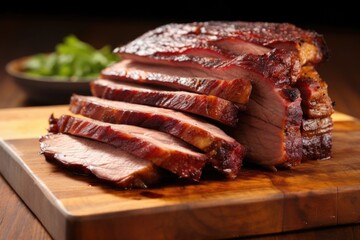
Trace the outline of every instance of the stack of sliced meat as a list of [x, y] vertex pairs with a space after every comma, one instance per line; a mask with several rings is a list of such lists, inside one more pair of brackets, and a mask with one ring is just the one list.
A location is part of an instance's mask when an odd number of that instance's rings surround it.
[[[70, 111], [89, 118], [65, 116], [51, 120], [51, 132], [56, 133], [42, 138], [42, 152], [66, 166], [76, 166], [88, 170], [98, 177], [124, 187], [143, 187], [153, 184], [160, 177], [159, 168], [168, 170], [180, 177], [199, 181], [202, 169], [207, 163], [229, 178], [237, 178], [243, 159], [272, 169], [295, 166], [304, 160], [329, 158], [331, 154], [332, 104], [327, 92], [327, 85], [313, 67], [327, 57], [327, 50], [323, 37], [314, 32], [306, 31], [289, 24], [233, 22], [207, 22], [185, 24], [169, 24], [150, 31], [126, 45], [115, 50], [124, 60], [103, 70], [100, 79], [91, 82], [93, 97], [73, 96], [70, 105]], [[106, 167], [98, 171], [97, 159], [90, 157], [83, 162], [74, 161], [78, 154], [66, 159], [58, 157], [65, 154], [72, 155], [71, 148], [62, 153], [56, 143], [52, 144], [51, 139], [68, 138], [67, 134], [89, 139], [97, 157], [102, 150], [102, 144], [112, 145], [118, 151], [127, 152], [113, 165], [120, 172], [126, 169], [121, 180], [118, 173], [114, 178], [104, 176], [112, 161], [101, 158]], [[85, 140], [72, 137], [72, 141], [78, 140], [77, 144], [89, 144]], [[136, 166], [129, 165], [133, 158], [137, 159]]]

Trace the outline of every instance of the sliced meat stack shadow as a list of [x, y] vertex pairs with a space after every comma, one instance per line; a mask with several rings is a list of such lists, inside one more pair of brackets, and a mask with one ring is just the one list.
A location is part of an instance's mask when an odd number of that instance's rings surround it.
[[[331, 157], [332, 137], [331, 133], [333, 125], [331, 117], [333, 110], [332, 101], [328, 95], [326, 82], [322, 80], [316, 70], [315, 65], [327, 59], [328, 51], [323, 37], [315, 32], [301, 29], [291, 24], [232, 22], [193, 23], [165, 25], [148, 32], [133, 41], [114, 50], [123, 60], [103, 70], [99, 79], [91, 83], [92, 97], [75, 95], [71, 98], [70, 109], [74, 114], [79, 114], [85, 116], [79, 119], [64, 115], [58, 120], [52, 120], [54, 129], [65, 134], [71, 134], [107, 143], [134, 155], [141, 160], [147, 160], [158, 167], [166, 169], [180, 177], [199, 181], [204, 165], [209, 164], [228, 178], [233, 179], [239, 175], [243, 160], [275, 170], [279, 168], [291, 168], [306, 160], [326, 159]], [[183, 159], [170, 155], [155, 155], [167, 149], [182, 149]], [[155, 151], [148, 147], [160, 142], [156, 137], [162, 134], [181, 141], [169, 140], [161, 143]], [[133, 132], [132, 128], [139, 128], [138, 134], [130, 145], [129, 136]], [[181, 148], [182, 140], [193, 147], [186, 146], [188, 152]]]

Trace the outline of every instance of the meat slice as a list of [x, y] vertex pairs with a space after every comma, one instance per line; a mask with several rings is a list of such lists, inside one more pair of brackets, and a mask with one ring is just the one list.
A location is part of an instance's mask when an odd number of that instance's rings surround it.
[[140, 158], [151, 162], [158, 166], [168, 170], [183, 178], [189, 178], [196, 181], [200, 179], [202, 169], [207, 159], [205, 155], [194, 151], [185, 143], [179, 139], [175, 138], [168, 134], [157, 131], [134, 126], [118, 124], [113, 124], [105, 123], [91, 119], [79, 118], [67, 115], [63, 115], [58, 119], [50, 119], [51, 125], [51, 131], [56, 132], [65, 133], [88, 138], [110, 144]]
[[301, 67], [298, 55], [288, 50], [280, 49], [274, 49], [263, 55], [258, 55], [246, 54], [238, 56], [230, 60], [224, 60], [217, 58], [205, 57], [182, 54], [174, 54], [160, 55], [155, 53], [147, 55], [143, 52], [134, 52], [128, 51], [125, 45], [122, 52], [119, 52], [122, 58], [150, 64], [160, 64], [174, 67], [175, 66], [183, 69], [187, 69], [196, 76], [203, 77], [208, 77], [224, 79], [239, 79], [252, 80], [253, 73], [260, 74], [269, 80], [273, 81], [278, 86], [288, 85], [296, 82], [300, 75], [301, 71]]
[[170, 24], [159, 27], [146, 33], [142, 36], [133, 41], [126, 46], [116, 50], [117, 52], [142, 55], [181, 55], [217, 58], [223, 60], [230, 59], [237, 55], [247, 54], [262, 55], [267, 53], [274, 48], [280, 48], [296, 52], [302, 64], [315, 64], [319, 62], [329, 54], [324, 40], [322, 36], [312, 31], [307, 31], [290, 24], [284, 23], [242, 22], [237, 22], [198, 22], [182, 24]]
[[109, 80], [99, 79], [91, 83], [91, 90], [93, 95], [105, 99], [122, 101], [139, 104], [162, 107], [191, 113], [207, 117], [233, 127], [237, 125], [239, 111], [240, 109], [244, 110], [245, 106], [240, 106], [224, 99], [213, 96], [203, 95], [181, 91], [173, 91], [160, 88], [122, 82], [115, 83], [115, 82]]
[[119, 81], [124, 81], [138, 83], [142, 83], [162, 86], [174, 89], [215, 96], [237, 103], [241, 107], [247, 105], [251, 92], [251, 84], [249, 80], [239, 79], [238, 78], [225, 80], [208, 76], [204, 72], [193, 69], [183, 68], [179, 67], [163, 66], [140, 63], [127, 60], [122, 61], [110, 66], [102, 71], [102, 77], [108, 79]]
[[235, 178], [238, 174], [245, 152], [245, 148], [235, 140], [224, 133], [221, 129], [198, 118], [179, 112], [173, 110], [148, 106], [107, 100], [94, 97], [90, 97], [74, 95], [71, 99], [70, 106], [70, 110], [74, 113], [78, 113], [88, 117], [110, 123], [136, 125], [141, 127], [150, 128], [165, 132], [177, 137], [204, 151], [208, 157], [210, 162], [214, 167], [222, 172], [229, 178]]
[[302, 72], [300, 77], [295, 86], [300, 90], [302, 99], [302, 107], [305, 118], [324, 118], [330, 116], [334, 112], [331, 99], [328, 94], [328, 87], [325, 81], [321, 79], [317, 71], [311, 66], [302, 67]]
[[62, 134], [48, 134], [40, 138], [40, 147], [41, 151], [49, 161], [54, 161], [64, 166], [77, 172], [94, 175], [100, 179], [123, 188], [146, 188], [159, 182], [161, 178], [157, 168], [150, 162], [136, 157], [110, 145], [78, 137]]

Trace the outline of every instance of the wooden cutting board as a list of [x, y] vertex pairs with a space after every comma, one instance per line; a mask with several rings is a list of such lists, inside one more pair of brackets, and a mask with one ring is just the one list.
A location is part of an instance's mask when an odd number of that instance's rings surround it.
[[244, 169], [242, 175], [236, 181], [209, 180], [193, 185], [169, 185], [149, 190], [117, 190], [99, 182], [95, 179], [69, 173], [45, 161], [43, 156], [39, 155], [38, 136], [46, 133], [47, 119], [53, 111], [58, 117], [61, 113], [67, 113], [66, 106], [51, 106], [0, 110], [0, 172], [55, 239], [112, 239], [116, 238], [127, 239], [166, 239], [223, 238], [283, 232], [325, 226], [353, 223], [360, 221], [360, 122], [352, 117], [338, 113], [334, 114], [335, 123], [333, 156], [332, 160], [307, 162], [289, 171], [269, 172], [253, 169]]

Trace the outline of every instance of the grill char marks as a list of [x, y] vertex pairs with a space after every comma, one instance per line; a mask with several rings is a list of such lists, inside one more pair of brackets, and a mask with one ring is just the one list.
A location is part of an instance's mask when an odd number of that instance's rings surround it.
[[100, 121], [118, 124], [123, 124], [134, 125], [146, 128], [154, 129], [168, 133], [183, 140], [188, 143], [204, 151], [212, 165], [217, 169], [223, 173], [229, 178], [236, 178], [242, 164], [242, 160], [245, 154], [245, 148], [234, 139], [225, 134], [221, 129], [198, 118], [179, 112], [168, 109], [152, 107], [143, 105], [121, 102], [111, 101], [94, 97], [89, 97], [74, 95], [71, 99], [70, 106], [70, 110], [74, 113], [80, 114]]
[[157, 87], [143, 86], [124, 82], [116, 83], [112, 81], [100, 79], [92, 82], [91, 85], [91, 90], [93, 95], [101, 98], [139, 104], [162, 107], [195, 114], [212, 119], [227, 125], [235, 127], [238, 121], [238, 115], [241, 108], [244, 110], [245, 106], [241, 107], [229, 101], [213, 96], [203, 95], [181, 91], [176, 91], [166, 90]]
[[62, 134], [49, 134], [40, 138], [40, 147], [41, 151], [49, 161], [53, 161], [60, 164], [73, 171], [85, 174], [92, 174], [98, 178], [122, 188], [147, 188], [159, 182], [161, 178], [157, 168], [150, 162], [136, 157], [110, 145], [78, 137]]

